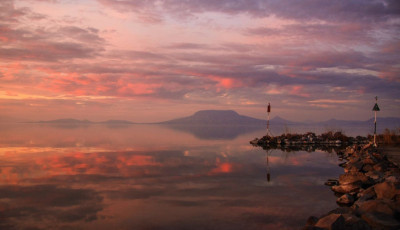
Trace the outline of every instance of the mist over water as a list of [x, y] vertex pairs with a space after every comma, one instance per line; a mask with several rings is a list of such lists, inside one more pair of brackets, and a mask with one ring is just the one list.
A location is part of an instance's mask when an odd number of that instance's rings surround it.
[[[319, 152], [293, 152], [287, 153], [276, 150], [268, 153], [261, 149], [250, 145], [249, 140], [263, 135], [265, 130], [261, 128], [242, 127], [232, 128], [225, 133], [223, 127], [203, 129], [180, 128], [157, 125], [94, 125], [70, 127], [38, 124], [1, 125], [0, 156], [0, 213], [2, 217], [0, 229], [23, 229], [27, 228], [48, 229], [297, 229], [304, 224], [309, 215], [319, 215], [336, 207], [335, 198], [329, 188], [323, 185], [326, 180], [342, 173], [335, 153]], [[266, 180], [269, 173], [270, 181]]]

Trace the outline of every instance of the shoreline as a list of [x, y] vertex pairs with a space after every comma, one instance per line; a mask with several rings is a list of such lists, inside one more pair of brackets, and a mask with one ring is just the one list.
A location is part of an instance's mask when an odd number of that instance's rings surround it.
[[332, 210], [318, 217], [312, 216], [309, 217], [302, 229], [307, 230], [327, 229], [332, 230], [371, 230], [375, 229], [390, 230], [400, 229], [400, 148], [393, 146], [374, 147], [367, 137], [348, 137], [339, 132], [334, 133], [330, 132], [319, 135], [310, 132], [305, 134], [283, 134], [277, 137], [265, 136], [260, 139], [256, 138], [249, 143], [255, 146], [261, 147], [266, 150], [275, 149], [280, 149], [287, 152], [294, 151], [313, 151], [318, 150], [331, 151], [335, 151], [340, 160], [344, 162], [338, 165], [344, 169], [344, 173], [337, 178], [331, 179], [327, 178], [325, 185], [330, 186], [337, 199], [338, 208]]
[[306, 224], [302, 229], [348, 229], [357, 230], [378, 229], [391, 230], [400, 229], [400, 171], [399, 167], [388, 159], [387, 155], [383, 153], [381, 149], [375, 148], [370, 143], [365, 145], [353, 145], [346, 148], [345, 151], [338, 152], [338, 156], [342, 158], [345, 162], [339, 165], [344, 168], [344, 174], [340, 175], [338, 179], [329, 179], [326, 183], [338, 197], [337, 202], [341, 207], [335, 209], [323, 215], [318, 218], [313, 216], [309, 217]]

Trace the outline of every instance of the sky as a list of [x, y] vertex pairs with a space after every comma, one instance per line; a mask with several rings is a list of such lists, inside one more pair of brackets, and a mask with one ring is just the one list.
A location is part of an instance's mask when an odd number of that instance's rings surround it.
[[381, 110], [378, 115], [384, 117], [400, 117], [400, 2], [396, 0], [280, 0], [75, 0], [0, 0], [0, 120], [46, 120], [62, 118], [88, 119], [94, 121], [113, 119], [123, 119], [138, 122], [156, 122], [190, 115], [199, 110], [209, 109], [234, 110], [241, 114], [266, 119], [266, 107], [269, 101], [272, 107], [271, 116], [278, 116], [295, 121], [319, 121], [331, 119], [366, 120], [373, 116], [372, 109], [377, 95]]

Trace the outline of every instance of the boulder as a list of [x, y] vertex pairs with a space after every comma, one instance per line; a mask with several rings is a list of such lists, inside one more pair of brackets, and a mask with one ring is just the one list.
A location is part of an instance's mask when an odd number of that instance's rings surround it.
[[351, 155], [355, 152], [355, 148], [352, 146], [348, 146], [350, 147], [347, 147], [344, 153], [344, 154]]
[[362, 168], [359, 168], [353, 165], [348, 165], [344, 170], [345, 173], [359, 172], [361, 169]]
[[364, 195], [360, 196], [357, 200], [357, 204], [373, 199], [374, 199], [374, 196], [369, 194]]
[[327, 215], [332, 214], [351, 214], [353, 213], [353, 209], [352, 209], [349, 207], [339, 207], [335, 209], [330, 211]]
[[351, 195], [346, 193], [346, 194], [343, 195], [337, 199], [337, 203], [339, 204], [346, 205], [352, 205], [354, 202], [354, 197]]
[[376, 194], [378, 199], [393, 199], [396, 195], [397, 194], [396, 187], [393, 183], [385, 181], [385, 182], [380, 183], [375, 185], [374, 188]]
[[325, 183], [325, 185], [330, 186], [338, 185], [339, 184], [338, 180], [334, 179], [328, 179]]
[[392, 230], [396, 230], [400, 229], [400, 222], [399, 222], [391, 216], [383, 213], [372, 212], [374, 213], [366, 213], [361, 216], [361, 218], [369, 224], [373, 229]]
[[[397, 168], [389, 168], [384, 174], [385, 180], [396, 184], [399, 184], [400, 180], [400, 175]], [[389, 177], [389, 181], [388, 179]]]
[[360, 188], [360, 185], [358, 184], [343, 184], [345, 185], [332, 186], [331, 188], [334, 192], [339, 193], [346, 194], [344, 193], [358, 192]]
[[363, 158], [363, 163], [369, 165], [373, 165], [377, 163], [377, 162], [376, 158], [371, 155], [367, 155], [367, 156], [364, 160]]
[[373, 170], [373, 166], [369, 164], [364, 164], [362, 170], [362, 171], [367, 172], [368, 172]]
[[349, 172], [351, 173], [347, 173], [340, 175], [339, 180], [340, 185], [351, 184], [356, 182], [360, 182], [365, 183], [369, 180], [368, 176], [361, 172]]
[[371, 153], [374, 158], [378, 161], [380, 161], [386, 159], [382, 154], [375, 152], [373, 152]]
[[385, 162], [381, 162], [376, 164], [373, 166], [373, 168], [374, 170], [380, 172], [384, 172], [387, 168], [387, 163]]
[[314, 216], [310, 216], [307, 220], [307, 225], [315, 225], [318, 221], [319, 219], [318, 218]]
[[371, 229], [367, 223], [362, 219], [352, 214], [346, 214], [344, 215], [343, 215], [345, 219], [345, 230], [371, 230]]
[[357, 202], [357, 213], [360, 215], [367, 213], [377, 212], [379, 213], [383, 213], [390, 216], [394, 216], [395, 213], [393, 209], [394, 207], [394, 202], [392, 202], [388, 200], [368, 200], [364, 202]]
[[391, 175], [385, 178], [386, 183], [387, 182], [392, 183], [398, 183], [400, 182], [400, 178], [397, 177], [393, 175]]
[[342, 214], [330, 214], [318, 220], [318, 221], [315, 225], [315, 227], [326, 228], [324, 229], [335, 230], [340, 230], [344, 229], [345, 225], [345, 220]]
[[349, 163], [352, 164], [356, 164], [354, 163], [360, 162], [360, 159], [357, 157], [353, 157], [349, 159]]
[[373, 186], [372, 186], [368, 188], [359, 192], [357, 195], [358, 199], [357, 202], [360, 203], [365, 201], [370, 200], [376, 197], [376, 196]]
[[362, 150], [365, 150], [369, 148], [374, 144], [371, 143], [369, 143], [365, 145], [362, 147]]
[[363, 196], [368, 195], [372, 197], [376, 196], [375, 189], [374, 191], [374, 186], [370, 186], [372, 187], [369, 187], [365, 189], [360, 190], [359, 194], [358, 192], [358, 197], [362, 197]]
[[370, 171], [364, 174], [375, 181], [382, 181], [384, 176], [385, 175], [381, 172], [374, 171]]
[[312, 225], [309, 225], [305, 226], [301, 229], [304, 230], [326, 230], [323, 228], [317, 227]]

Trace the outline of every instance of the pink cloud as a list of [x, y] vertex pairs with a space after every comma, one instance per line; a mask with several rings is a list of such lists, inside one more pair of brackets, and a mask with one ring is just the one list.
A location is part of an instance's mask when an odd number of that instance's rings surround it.
[[291, 95], [293, 95], [307, 98], [311, 96], [309, 95], [311, 94], [304, 92], [304, 86], [300, 85], [290, 86], [291, 89], [289, 93]]
[[243, 85], [239, 80], [231, 78], [226, 77], [216, 76], [215, 76], [212, 75], [207, 77], [212, 80], [217, 82], [217, 86], [226, 89], [238, 88], [243, 87]]
[[120, 85], [120, 86], [117, 91], [119, 96], [126, 96], [145, 95], [149, 95], [155, 92], [155, 90], [154, 89], [159, 87], [161, 85], [155, 84], [135, 83], [126, 83], [128, 84], [123, 83], [118, 85]]

